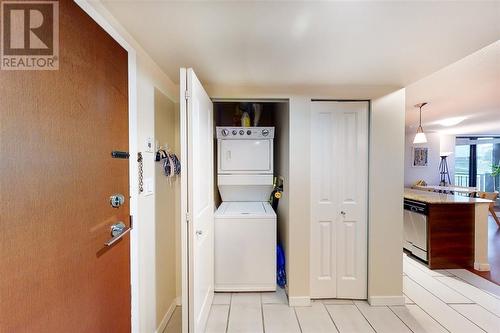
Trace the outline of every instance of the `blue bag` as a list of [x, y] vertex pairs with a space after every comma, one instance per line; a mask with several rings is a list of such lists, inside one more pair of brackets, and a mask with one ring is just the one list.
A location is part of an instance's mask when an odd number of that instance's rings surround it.
[[277, 283], [280, 287], [284, 288], [286, 284], [286, 276], [285, 259], [285, 255], [281, 245], [277, 244]]

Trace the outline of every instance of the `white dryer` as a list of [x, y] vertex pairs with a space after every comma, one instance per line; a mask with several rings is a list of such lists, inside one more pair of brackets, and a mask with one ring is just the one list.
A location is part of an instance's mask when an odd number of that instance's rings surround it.
[[276, 289], [276, 215], [268, 201], [273, 188], [273, 150], [274, 128], [270, 127], [217, 127], [217, 151], [218, 187], [223, 201], [215, 213], [215, 291], [272, 291]]

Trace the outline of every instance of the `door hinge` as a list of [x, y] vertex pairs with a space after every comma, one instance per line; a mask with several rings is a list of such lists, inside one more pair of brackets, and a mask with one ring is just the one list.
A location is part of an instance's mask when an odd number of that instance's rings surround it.
[[187, 100], [191, 97], [189, 92], [187, 89], [185, 92], [185, 99]]
[[190, 213], [188, 213], [190, 212], [186, 213], [186, 223], [189, 223], [191, 219]]
[[129, 215], [129, 223], [130, 221], [129, 225], [130, 229], [133, 229], [133, 216], [131, 215]]

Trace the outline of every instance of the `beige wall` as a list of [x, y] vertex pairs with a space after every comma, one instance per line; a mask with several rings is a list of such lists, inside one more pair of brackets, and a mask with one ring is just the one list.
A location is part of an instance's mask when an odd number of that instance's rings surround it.
[[290, 195], [289, 204], [290, 208], [289, 215], [289, 245], [287, 263], [288, 261], [288, 293], [291, 305], [307, 305], [310, 297], [310, 274], [309, 270], [310, 252], [310, 176], [309, 168], [310, 150], [310, 107], [311, 99], [307, 97], [290, 97], [290, 176], [289, 191]]
[[402, 89], [388, 95], [372, 100], [370, 119], [370, 148], [369, 171], [369, 225], [368, 236], [369, 240], [368, 271], [368, 293], [370, 304], [397, 304], [405, 301], [402, 295], [402, 238], [404, 155], [405, 90]]
[[274, 166], [275, 176], [282, 176], [284, 179], [284, 190], [278, 204], [278, 241], [283, 247], [286, 257], [288, 257], [289, 241], [288, 237], [289, 231], [288, 225], [289, 223], [289, 145], [289, 103], [279, 103], [275, 115], [275, 142], [277, 142], [274, 147], [275, 155]]
[[[157, 306], [156, 273], [157, 269], [156, 250], [156, 230], [155, 219], [156, 193], [147, 197], [144, 193], [139, 195], [137, 211], [138, 215], [135, 226], [138, 230], [139, 294], [139, 332], [153, 332], [157, 330], [158, 323], [162, 321], [166, 313], [157, 314]], [[168, 79], [149, 58], [138, 57], [137, 62], [138, 66], [137, 79], [138, 119], [138, 149], [143, 152], [143, 163], [144, 179], [150, 178], [155, 180], [155, 170], [154, 153], [145, 152], [145, 146], [146, 138], [151, 137], [155, 142], [155, 92], [159, 91], [170, 100], [176, 101], [177, 93], [177, 88], [169, 86], [164, 81]], [[175, 281], [168, 281], [167, 283], [175, 283]]]
[[[155, 266], [156, 270], [155, 274], [156, 300], [156, 327], [160, 326], [163, 317], [176, 303], [176, 270], [177, 258], [176, 239], [177, 221], [176, 198], [178, 195], [178, 179], [174, 178], [169, 178], [165, 176], [161, 161], [155, 164], [155, 241]], [[168, 147], [171, 152], [178, 154], [176, 147], [176, 128], [180, 126], [176, 118], [177, 110], [174, 103], [159, 91], [155, 89], [154, 97], [155, 103], [155, 115], [154, 124], [155, 128], [154, 137], [159, 146]]]

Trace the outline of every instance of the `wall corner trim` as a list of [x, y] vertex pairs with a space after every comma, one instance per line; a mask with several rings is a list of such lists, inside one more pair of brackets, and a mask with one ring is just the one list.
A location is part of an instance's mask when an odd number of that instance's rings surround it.
[[173, 300], [164, 316], [155, 333], [162, 333], [165, 329], [168, 323], [174, 312], [177, 305], [177, 298], [173, 299]]
[[308, 296], [301, 296], [297, 297], [289, 297], [289, 306], [293, 307], [298, 306], [298, 307], [305, 306], [311, 306], [311, 298]]
[[388, 306], [405, 305], [405, 298], [402, 294], [401, 296], [370, 296], [368, 300], [368, 303], [372, 306]]

